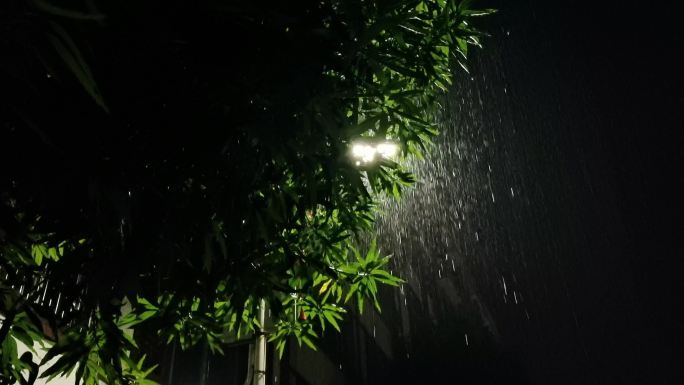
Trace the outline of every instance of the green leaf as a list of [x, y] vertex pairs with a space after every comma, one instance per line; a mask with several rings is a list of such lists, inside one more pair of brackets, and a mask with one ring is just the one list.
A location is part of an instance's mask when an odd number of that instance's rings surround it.
[[282, 358], [284, 351], [286, 342], [284, 339], [277, 342], [276, 349], [278, 352], [279, 358], [283, 359]]
[[[301, 335], [301, 336], [300, 340], [304, 342], [308, 347], [315, 351], [317, 350], [316, 346], [315, 345], [307, 335]], [[301, 344], [300, 345], [301, 347]]]
[[319, 295], [325, 293], [329, 286], [333, 281], [334, 280], [330, 279], [324, 283], [321, 287], [319, 291]]
[[24, 344], [28, 349], [33, 350], [33, 340], [30, 336], [25, 330], [20, 327], [16, 326], [18, 325], [13, 325], [11, 329], [11, 336], [15, 338]]
[[105, 19], [105, 16], [102, 14], [98, 14], [94, 13], [90, 14], [79, 11], [76, 11], [60, 7], [50, 3], [44, 0], [30, 0], [30, 3], [37, 9], [48, 14], [79, 20], [84, 20], [101, 21]]
[[42, 373], [40, 377], [45, 378], [51, 379], [55, 377], [61, 373], [66, 373], [70, 369], [77, 365], [79, 361], [79, 354], [75, 353], [67, 354], [66, 353], [58, 357], [57, 361]]
[[46, 35], [58, 54], [86, 91], [93, 99], [105, 112], [110, 112], [105, 104], [89, 67], [83, 58], [81, 53], [76, 44], [66, 31], [56, 23], [50, 22], [53, 33]]
[[466, 10], [462, 11], [462, 14], [466, 16], [475, 17], [485, 16], [493, 14], [497, 12], [497, 10], [496, 9], [488, 8], [489, 9], [473, 10]]
[[359, 291], [357, 294], [357, 300], [358, 310], [360, 314], [363, 314], [364, 297]]
[[359, 286], [359, 283], [357, 282], [351, 285], [347, 294], [344, 300], [345, 303], [347, 303], [354, 293], [358, 290]]
[[16, 340], [10, 337], [5, 339], [2, 344], [2, 354], [3, 368], [9, 366], [9, 361], [16, 361], [17, 357], [17, 347]]
[[328, 311], [324, 311], [323, 314], [326, 320], [339, 332], [341, 332], [340, 326], [334, 316], [332, 315], [333, 313]]

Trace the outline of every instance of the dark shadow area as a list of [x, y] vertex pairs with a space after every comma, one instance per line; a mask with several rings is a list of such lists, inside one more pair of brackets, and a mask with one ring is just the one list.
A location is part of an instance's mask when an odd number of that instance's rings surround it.
[[[379, 229], [386, 250], [395, 254], [394, 265], [411, 287], [396, 301], [407, 310], [410, 327], [400, 336], [410, 357], [397, 362], [392, 384], [432, 383], [629, 384], [671, 384], [680, 381], [677, 359], [681, 352], [680, 319], [676, 314], [681, 248], [678, 244], [681, 189], [677, 180], [682, 168], [681, 141], [682, 110], [681, 63], [676, 51], [683, 41], [669, 12], [648, 13], [638, 2], [606, 2], [581, 5], [569, 2], [520, 1], [492, 4], [501, 10], [489, 24], [494, 26], [485, 49], [476, 53], [469, 75], [459, 75], [445, 105], [443, 133], [428, 161], [416, 166], [421, 185], [400, 204], [388, 206]], [[659, 30], [653, 35], [635, 26], [643, 22]], [[464, 349], [464, 332], [470, 337], [469, 350]], [[384, 319], [389, 323], [401, 323], [391, 316]]]

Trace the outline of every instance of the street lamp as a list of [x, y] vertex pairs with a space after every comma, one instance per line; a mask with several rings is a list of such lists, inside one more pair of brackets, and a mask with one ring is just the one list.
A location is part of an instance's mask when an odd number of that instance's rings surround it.
[[386, 141], [374, 145], [366, 142], [357, 142], [352, 144], [351, 154], [356, 161], [356, 165], [367, 164], [373, 162], [377, 156], [387, 159], [394, 157], [398, 151], [398, 146], [394, 143]]

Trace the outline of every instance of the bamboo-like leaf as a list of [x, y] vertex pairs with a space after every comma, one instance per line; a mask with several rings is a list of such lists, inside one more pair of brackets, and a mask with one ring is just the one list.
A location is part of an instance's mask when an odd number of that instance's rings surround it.
[[101, 108], [107, 112], [109, 112], [108, 108], [105, 104], [89, 67], [82, 55], [76, 44], [63, 27], [54, 22], [50, 22], [53, 33], [49, 33], [47, 37], [67, 67], [73, 74], [86, 91]]
[[87, 13], [64, 8], [53, 4], [47, 1], [43, 0], [30, 0], [30, 3], [37, 9], [48, 14], [72, 19], [83, 20], [101, 21], [105, 19], [105, 16], [103, 14], [95, 13]]
[[357, 300], [358, 310], [360, 314], [363, 314], [364, 296], [359, 292], [357, 292]]
[[345, 298], [344, 302], [347, 303], [352, 296], [357, 290], [359, 287], [359, 283], [355, 283], [351, 285], [349, 290]]
[[[300, 340], [305, 343], [308, 347], [315, 351], [317, 351], [317, 349], [315, 345], [307, 335], [302, 334], [300, 337]], [[300, 345], [301, 347], [301, 342]]]
[[324, 283], [321, 287], [319, 291], [319, 295], [325, 293], [328, 288], [333, 281], [334, 280], [330, 279]]
[[490, 15], [496, 13], [497, 11], [496, 9], [488, 8], [489, 9], [473, 10], [463, 10], [462, 13], [463, 15], [471, 17], [477, 17]]
[[332, 314], [335, 314], [330, 312], [325, 311], [323, 314], [326, 320], [339, 332], [341, 332], [340, 326], [335, 318]]

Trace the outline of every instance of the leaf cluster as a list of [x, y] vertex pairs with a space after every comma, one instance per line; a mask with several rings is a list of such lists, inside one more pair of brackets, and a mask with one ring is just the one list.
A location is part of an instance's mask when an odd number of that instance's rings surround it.
[[[472, 11], [467, 1], [450, 0], [322, 1], [243, 3], [181, 1], [160, 8], [151, 3], [101, 1], [52, 3], [45, 0], [12, 0], [0, 6], [0, 51], [5, 53], [0, 69], [3, 103], [0, 107], [0, 163], [10, 165], [0, 180], [0, 269], [2, 296], [2, 376], [10, 381], [32, 383], [40, 366], [47, 378], [73, 372], [80, 383], [152, 383], [154, 366], [145, 368], [140, 340], [150, 339], [187, 348], [204, 342], [216, 353], [235, 343], [268, 332], [281, 355], [289, 338], [313, 348], [320, 334], [331, 328], [338, 331], [350, 300], [363, 312], [365, 302], [380, 310], [378, 285], [397, 285], [402, 281], [388, 272], [388, 260], [373, 243], [363, 254], [355, 245], [355, 236], [372, 228], [377, 199], [386, 194], [398, 198], [415, 180], [400, 161], [408, 156], [421, 156], [436, 133], [435, 118], [439, 95], [451, 85], [453, 69], [464, 66], [469, 46], [479, 46], [482, 34], [471, 25], [474, 18], [491, 11]], [[397, 157], [358, 166], [349, 155], [351, 144], [360, 139], [368, 142], [393, 141], [402, 149]], [[32, 353], [17, 357], [16, 341], [30, 347], [43, 344], [49, 351], [39, 362]], [[257, 317], [262, 300], [270, 311], [269, 321], [263, 326]]]

